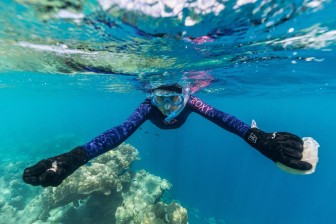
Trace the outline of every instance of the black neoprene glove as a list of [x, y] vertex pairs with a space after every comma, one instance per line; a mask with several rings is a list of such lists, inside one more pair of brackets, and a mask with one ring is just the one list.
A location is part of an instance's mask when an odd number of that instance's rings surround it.
[[257, 128], [251, 128], [246, 134], [244, 138], [246, 142], [259, 151], [264, 155], [275, 162], [279, 162], [289, 167], [299, 170], [309, 170], [313, 167], [309, 162], [300, 161], [302, 158], [303, 146], [303, 142], [301, 138], [293, 134], [286, 132], [282, 132], [266, 133]]
[[27, 183], [35, 186], [40, 185], [44, 187], [53, 186], [55, 187], [61, 184], [63, 180], [71, 174], [77, 169], [81, 166], [88, 162], [87, 156], [84, 150], [85, 149], [81, 147], [77, 147], [69, 152], [50, 158], [42, 160], [33, 166], [25, 169], [23, 175], [23, 180]]

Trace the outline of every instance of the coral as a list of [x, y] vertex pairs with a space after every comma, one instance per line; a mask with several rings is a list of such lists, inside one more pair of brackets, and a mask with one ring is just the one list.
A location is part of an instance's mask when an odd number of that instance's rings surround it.
[[142, 170], [133, 174], [130, 170], [130, 166], [138, 157], [138, 152], [135, 148], [128, 144], [123, 144], [115, 149], [110, 151], [91, 161], [91, 163], [80, 168], [70, 176], [58, 187], [51, 187], [43, 189], [24, 184], [21, 180], [21, 173], [27, 162], [14, 164], [9, 162], [6, 167], [0, 168], [0, 172], [7, 174], [0, 178], [0, 187], [3, 193], [0, 197], [0, 219], [6, 223], [30, 223], [34, 224], [51, 223], [108, 223], [159, 224], [163, 223], [182, 224], [187, 223], [187, 210], [177, 203], [166, 204], [160, 201], [162, 194], [167, 190], [171, 188], [171, 184], [167, 181]]
[[145, 211], [146, 211], [148, 206], [154, 203], [159, 198], [160, 198], [164, 190], [168, 190], [171, 186], [167, 181], [160, 178], [152, 175], [148, 173], [141, 169], [135, 176], [132, 180], [131, 185], [129, 189], [126, 193], [123, 193], [123, 206], [118, 208], [116, 212], [116, 217], [117, 223], [128, 223], [135, 218]]
[[93, 160], [90, 165], [83, 166], [65, 180], [61, 185], [56, 188], [47, 188], [43, 194], [44, 200], [49, 206], [54, 207], [62, 206], [74, 201], [83, 199], [95, 192], [101, 192], [106, 195], [109, 195], [115, 188], [117, 192], [122, 190], [123, 183], [130, 181], [130, 173], [127, 171], [132, 163], [133, 162], [138, 159], [138, 152], [135, 148], [128, 144], [123, 144], [115, 149], [108, 152]]
[[66, 10], [70, 12], [77, 13], [81, 12], [83, 8], [83, 1], [69, 0], [58, 1], [42, 0], [15, 0], [19, 3], [32, 7], [38, 12], [41, 19], [46, 20], [55, 17], [57, 13], [62, 10]]
[[153, 210], [157, 217], [163, 220], [167, 223], [178, 224], [184, 224], [188, 222], [187, 210], [184, 208], [179, 204], [175, 202], [170, 203], [172, 204], [167, 204], [160, 202], [159, 202], [154, 205]]
[[41, 189], [32, 187], [24, 184], [21, 180], [22, 167], [26, 167], [28, 163], [24, 162], [17, 162], [17, 163], [1, 161], [2, 167], [0, 167], [0, 173], [2, 174], [0, 180], [0, 189], [2, 193], [0, 195], [0, 222], [9, 224], [13, 223], [33, 223], [39, 215], [43, 213], [43, 207], [39, 206], [31, 206], [31, 201], [36, 201], [39, 196], [34, 197], [43, 191]]
[[156, 203], [160, 198], [165, 190], [171, 189], [171, 184], [167, 181], [151, 174], [141, 169], [132, 180], [130, 188], [126, 193], [123, 193], [123, 205], [116, 210], [116, 223], [120, 224], [137, 223], [168, 223], [187, 223], [187, 211], [177, 203], [173, 203], [169, 205], [160, 202]]

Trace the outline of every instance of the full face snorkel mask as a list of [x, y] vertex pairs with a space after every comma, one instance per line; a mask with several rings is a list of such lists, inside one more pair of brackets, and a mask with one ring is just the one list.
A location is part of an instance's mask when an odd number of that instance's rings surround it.
[[[170, 122], [176, 117], [177, 117], [184, 108], [189, 99], [190, 89], [187, 87], [184, 88], [177, 84], [173, 84], [175, 85], [167, 85], [161, 86], [155, 89], [154, 90], [151, 95], [151, 103], [159, 108], [165, 109], [167, 116], [165, 119], [166, 122]], [[179, 108], [176, 110], [170, 110], [172, 106], [173, 107]]]

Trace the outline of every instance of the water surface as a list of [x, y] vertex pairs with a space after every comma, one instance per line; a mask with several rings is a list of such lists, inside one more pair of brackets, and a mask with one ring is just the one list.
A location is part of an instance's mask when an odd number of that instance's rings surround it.
[[[190, 85], [194, 94], [221, 110], [233, 114], [247, 123], [255, 119], [262, 130], [269, 131], [289, 131], [302, 136], [313, 136], [320, 144], [320, 161], [314, 174], [307, 176], [295, 176], [284, 173], [239, 138], [196, 115], [191, 115], [185, 125], [177, 130], [159, 130], [147, 121], [128, 141], [139, 149], [141, 159], [132, 166], [134, 170], [144, 169], [171, 182], [173, 186], [165, 196], [168, 200], [176, 200], [188, 209], [189, 223], [335, 223], [334, 213], [336, 206], [333, 200], [336, 196], [333, 187], [336, 183], [333, 162], [336, 158], [333, 145], [336, 107], [335, 50], [336, 36], [335, 1], [314, 0], [284, 1], [121, 1], [41, 1], [18, 0], [1, 2], [0, 30], [0, 137], [2, 167], [0, 171], [3, 176], [0, 183], [5, 196], [0, 201], [0, 207], [18, 195], [22, 194], [21, 207], [29, 203], [28, 197], [19, 190], [9, 193], [5, 190], [12, 179], [20, 181], [20, 187], [36, 194], [35, 189], [22, 184], [20, 176], [24, 167], [44, 158], [65, 152], [88, 141], [102, 132], [123, 122], [146, 96], [148, 89], [159, 84], [177, 82]], [[2, 220], [11, 220], [5, 214], [1, 213]], [[8, 166], [13, 163], [18, 165], [15, 170]]]

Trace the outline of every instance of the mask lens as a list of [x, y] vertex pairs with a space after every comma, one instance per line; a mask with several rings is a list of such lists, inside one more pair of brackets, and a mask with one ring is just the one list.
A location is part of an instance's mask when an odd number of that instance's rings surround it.
[[177, 106], [181, 104], [181, 102], [182, 104], [184, 99], [182, 95], [174, 93], [162, 93], [158, 91], [156, 91], [152, 96], [152, 103], [157, 106], [161, 106], [167, 103], [173, 105], [173, 106]]
[[173, 105], [179, 105], [183, 100], [182, 101], [182, 96], [178, 96], [180, 95], [176, 96], [172, 96], [171, 95], [170, 100]]
[[160, 105], [164, 103], [164, 97], [162, 96], [154, 96], [153, 101], [154, 99], [155, 104]]

